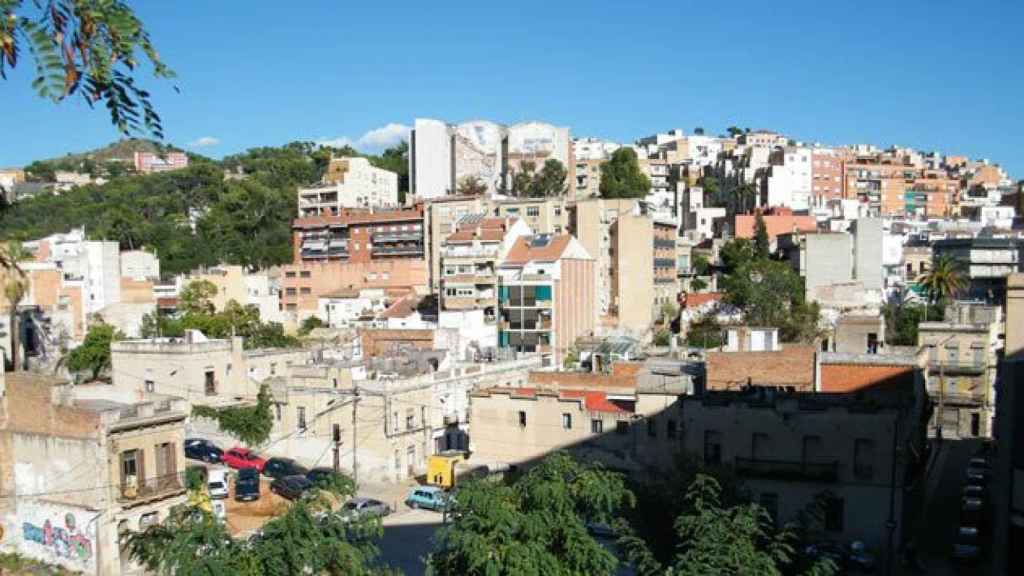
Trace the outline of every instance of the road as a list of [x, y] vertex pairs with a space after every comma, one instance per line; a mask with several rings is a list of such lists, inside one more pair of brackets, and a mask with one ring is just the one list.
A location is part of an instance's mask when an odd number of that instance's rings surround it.
[[[962, 566], [951, 562], [950, 557], [960, 517], [960, 495], [967, 462], [980, 446], [980, 442], [973, 440], [945, 440], [940, 447], [936, 446], [937, 453], [927, 478], [924, 509], [914, 531], [916, 543], [927, 569], [927, 574], [936, 576], [972, 574], [988, 574], [988, 565], [984, 563], [978, 566]], [[898, 574], [914, 574], [904, 569]]]
[[384, 536], [378, 544], [381, 551], [381, 561], [394, 568], [400, 569], [407, 576], [425, 575], [425, 558], [432, 548], [434, 532], [442, 526], [442, 514], [430, 511], [406, 509], [403, 505], [398, 512], [384, 519]]

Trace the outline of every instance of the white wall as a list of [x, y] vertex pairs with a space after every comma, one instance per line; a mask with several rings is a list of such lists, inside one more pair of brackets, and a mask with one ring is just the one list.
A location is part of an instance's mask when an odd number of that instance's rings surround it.
[[440, 197], [452, 193], [451, 148], [451, 135], [447, 124], [437, 120], [417, 118], [414, 123], [412, 149], [410, 155], [410, 180], [411, 192], [420, 198], [428, 199]]

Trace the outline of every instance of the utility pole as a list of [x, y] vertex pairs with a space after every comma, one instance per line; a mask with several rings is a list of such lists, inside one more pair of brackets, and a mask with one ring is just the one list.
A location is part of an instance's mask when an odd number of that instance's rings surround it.
[[354, 394], [352, 416], [352, 451], [353, 455], [352, 459], [353, 465], [353, 481], [358, 487], [358, 449], [357, 440], [358, 436], [357, 431], [357, 410], [360, 399], [358, 386], [357, 383], [354, 387]]

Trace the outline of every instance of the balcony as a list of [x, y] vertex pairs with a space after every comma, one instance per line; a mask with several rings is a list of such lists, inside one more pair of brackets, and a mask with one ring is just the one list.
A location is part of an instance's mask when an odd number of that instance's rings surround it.
[[553, 306], [551, 300], [529, 299], [512, 299], [502, 302], [503, 305], [507, 307], [522, 308], [534, 308], [549, 309]]
[[979, 375], [986, 373], [987, 365], [983, 362], [947, 361], [937, 361], [929, 360], [928, 365], [930, 374], [937, 377], [941, 369], [943, 374], [950, 375], [968, 374]]
[[676, 244], [675, 240], [668, 239], [654, 238], [654, 247], [657, 249], [669, 249], [676, 250]]
[[838, 461], [822, 462], [788, 461], [742, 458], [736, 457], [734, 463], [734, 467], [737, 474], [755, 477], [789, 480], [800, 480], [822, 482], [835, 482], [838, 477]]
[[675, 259], [667, 258], [654, 258], [654, 268], [675, 268], [676, 264]]
[[119, 503], [126, 504], [139, 504], [180, 494], [185, 492], [185, 472], [178, 472], [139, 480], [133, 477], [129, 477], [119, 485], [116, 498]]
[[404, 242], [423, 242], [423, 234], [419, 231], [410, 231], [408, 232], [395, 232], [374, 234], [372, 238], [373, 244], [383, 243]]
[[374, 245], [372, 249], [372, 255], [403, 256], [422, 256], [424, 253], [424, 247], [420, 244], [407, 246], [380, 246]]

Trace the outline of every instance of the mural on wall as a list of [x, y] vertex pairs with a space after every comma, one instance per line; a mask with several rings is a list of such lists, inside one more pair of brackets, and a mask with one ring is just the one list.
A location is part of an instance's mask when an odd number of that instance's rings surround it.
[[95, 528], [90, 517], [85, 512], [58, 505], [26, 503], [18, 506], [18, 517], [21, 524], [21, 551], [27, 555], [44, 561], [53, 562], [78, 570], [91, 571], [95, 569]]
[[477, 177], [487, 185], [489, 194], [497, 189], [503, 168], [501, 162], [502, 128], [495, 123], [483, 121], [461, 123], [456, 127], [454, 136], [455, 172], [456, 186], [465, 176]]

